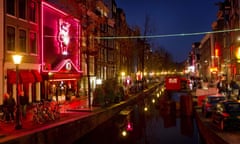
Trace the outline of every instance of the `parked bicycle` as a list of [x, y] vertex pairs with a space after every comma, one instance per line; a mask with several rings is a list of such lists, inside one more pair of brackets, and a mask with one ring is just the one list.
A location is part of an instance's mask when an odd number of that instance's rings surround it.
[[60, 110], [59, 105], [58, 103], [48, 102], [41, 102], [34, 104], [33, 109], [33, 122], [39, 124], [46, 123], [44, 122], [52, 121], [56, 120], [60, 118]]

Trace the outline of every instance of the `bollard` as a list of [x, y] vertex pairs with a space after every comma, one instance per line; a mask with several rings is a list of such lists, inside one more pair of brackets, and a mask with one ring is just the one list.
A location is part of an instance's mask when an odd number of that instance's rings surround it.
[[181, 115], [191, 116], [193, 112], [192, 97], [191, 95], [184, 95], [180, 96], [180, 107]]

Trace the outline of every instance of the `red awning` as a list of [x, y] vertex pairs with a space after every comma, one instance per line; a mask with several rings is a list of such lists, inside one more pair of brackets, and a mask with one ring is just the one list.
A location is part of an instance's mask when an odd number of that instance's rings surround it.
[[7, 79], [8, 83], [12, 84], [16, 83], [16, 71], [11, 70], [7, 70]]
[[[22, 83], [34, 83], [35, 81], [35, 79], [31, 71], [27, 70], [19, 70], [19, 82]], [[7, 77], [8, 83], [12, 84], [16, 83], [16, 71], [10, 70], [8, 70], [7, 73]]]
[[31, 71], [27, 70], [20, 70], [19, 74], [20, 78], [21, 81], [19, 82], [24, 83], [34, 83], [35, 81], [35, 79]]
[[32, 70], [32, 72], [35, 78], [36, 82], [41, 82], [42, 81], [42, 77], [40, 73], [36, 70]]

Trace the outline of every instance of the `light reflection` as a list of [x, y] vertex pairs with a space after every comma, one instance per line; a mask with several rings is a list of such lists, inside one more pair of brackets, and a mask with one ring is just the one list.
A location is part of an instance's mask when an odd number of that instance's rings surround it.
[[131, 107], [127, 107], [127, 108], [123, 110], [119, 113], [121, 117], [118, 119], [119, 123], [118, 121], [120, 135], [123, 137], [126, 137], [128, 135], [130, 134], [128, 133], [133, 131], [133, 124], [130, 116], [132, 111], [133, 111], [133, 108]]
[[127, 131], [125, 130], [122, 131], [122, 136], [125, 137], [127, 136]]
[[152, 102], [154, 104], [156, 102], [154, 98], [153, 97]]
[[128, 121], [126, 130], [128, 131], [132, 131], [133, 130], [132, 123]]
[[148, 112], [148, 107], [146, 105], [144, 108], [145, 113], [147, 110]]

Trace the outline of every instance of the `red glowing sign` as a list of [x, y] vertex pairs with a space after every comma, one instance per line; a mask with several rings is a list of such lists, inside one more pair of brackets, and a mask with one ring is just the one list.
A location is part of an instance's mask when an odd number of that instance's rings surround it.
[[67, 50], [70, 39], [69, 32], [70, 26], [71, 24], [66, 21], [62, 19], [59, 19], [59, 31], [58, 38], [59, 44], [61, 51], [62, 55], [66, 55], [68, 54], [68, 50]]
[[[52, 6], [45, 2], [42, 2], [42, 58], [42, 71], [45, 72], [57, 72], [63, 70], [59, 68], [59, 65], [65, 65], [69, 68], [69, 62], [71, 62], [71, 67], [75, 69], [78, 72], [83, 72], [80, 69], [80, 36], [79, 38], [80, 32], [80, 24], [79, 20], [60, 10]], [[68, 63], [64, 63], [64, 62], [68, 62]]]
[[218, 57], [219, 55], [219, 49], [215, 49], [215, 56]]
[[128, 120], [126, 130], [128, 131], [132, 131], [133, 129], [132, 123], [129, 121]]
[[219, 52], [220, 48], [220, 44], [217, 42], [215, 42], [215, 49], [214, 53], [216, 57], [220, 56], [220, 50]]
[[180, 83], [180, 77], [176, 77], [175, 76], [171, 77], [166, 77], [165, 80], [165, 84], [166, 90], [179, 90], [181, 86]]

